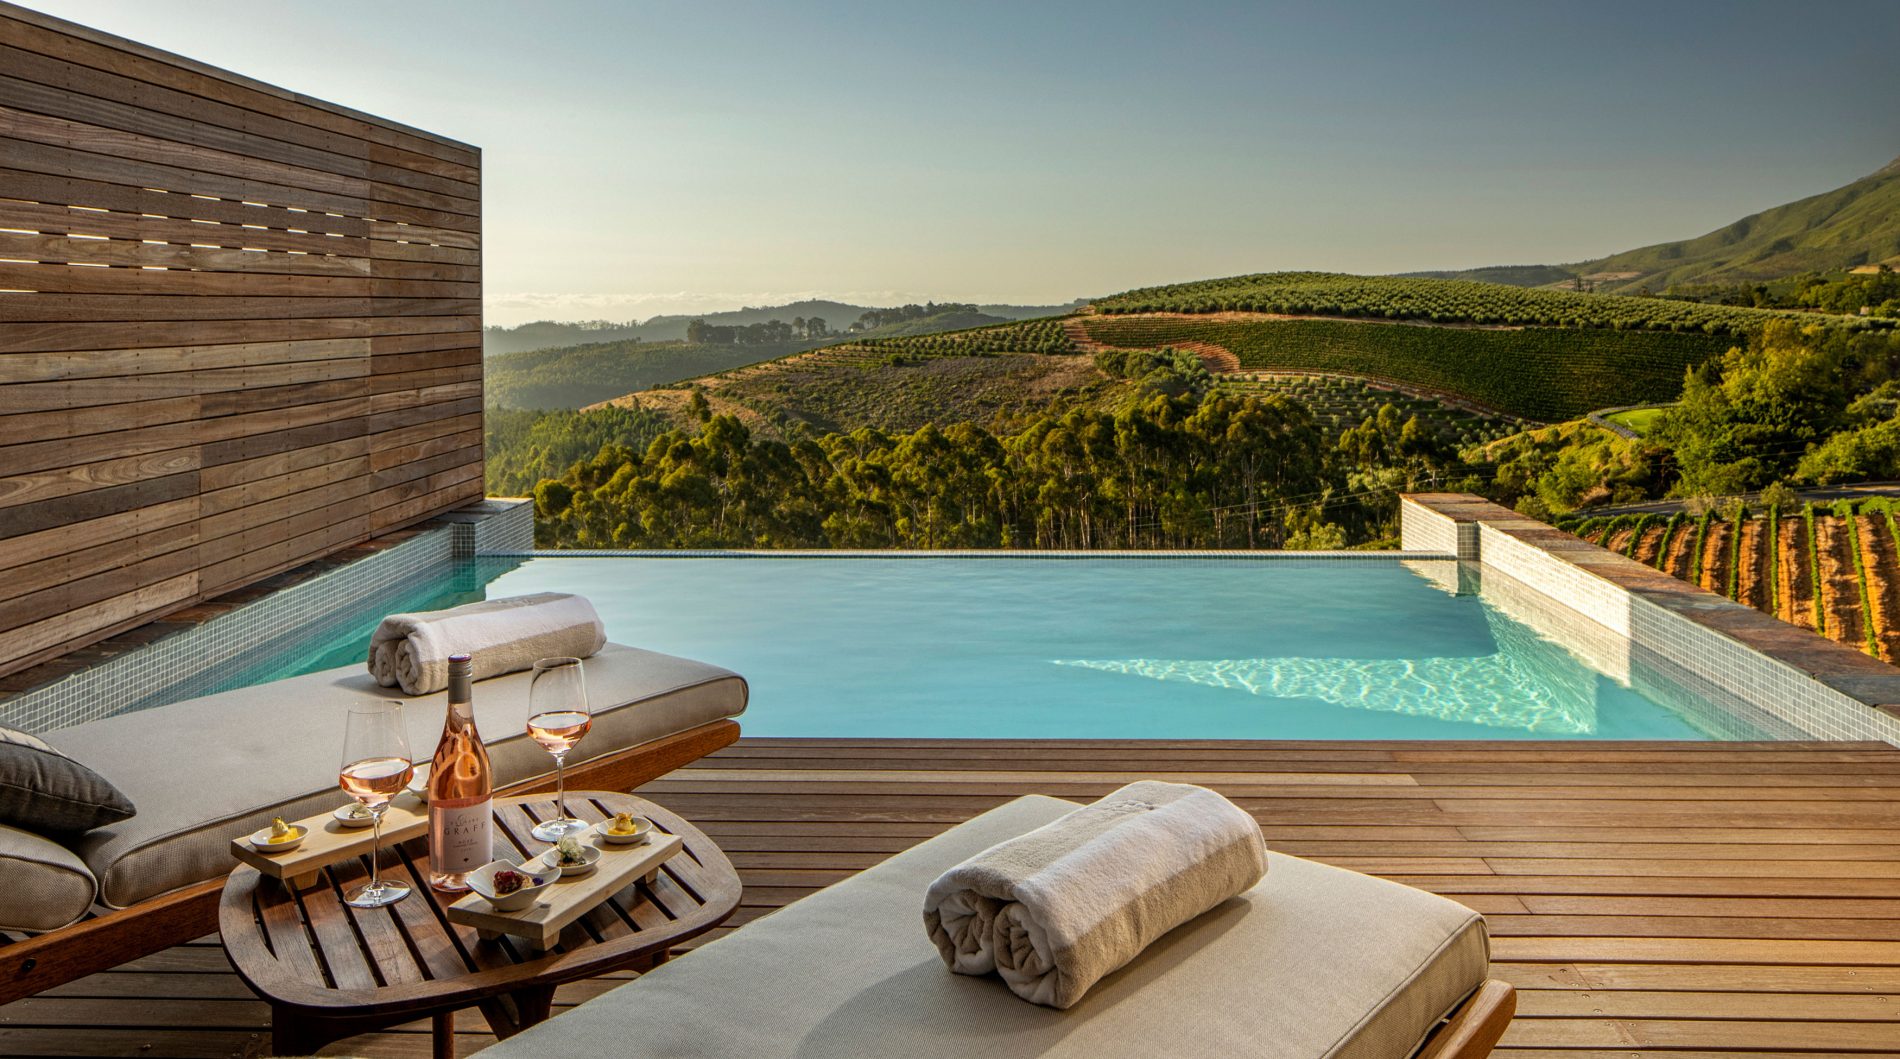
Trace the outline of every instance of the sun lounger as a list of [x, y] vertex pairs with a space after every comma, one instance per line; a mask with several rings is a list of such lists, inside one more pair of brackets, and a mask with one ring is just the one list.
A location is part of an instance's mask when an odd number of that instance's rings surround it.
[[[0, 930], [39, 935], [0, 947], [0, 1004], [216, 930], [217, 895], [233, 862], [229, 840], [268, 824], [272, 816], [305, 817], [345, 802], [336, 780], [345, 708], [352, 700], [405, 700], [412, 752], [424, 759], [433, 751], [443, 721], [444, 693], [409, 698], [377, 685], [360, 663], [62, 729], [45, 735], [46, 742], [101, 774], [132, 799], [138, 815], [63, 844], [11, 829], [0, 835], [0, 876], [11, 854], [29, 884], [0, 899]], [[742, 677], [714, 666], [610, 643], [585, 664], [595, 724], [567, 767], [570, 787], [627, 790], [734, 741], [748, 694]], [[475, 684], [475, 709], [500, 785], [520, 793], [553, 787], [551, 757], [525, 735], [529, 672], [517, 672]], [[96, 898], [98, 915], [80, 920]]]
[[919, 921], [924, 891], [942, 871], [992, 844], [1043, 825], [1077, 807], [1063, 800], [1034, 796], [1017, 800], [704, 946], [483, 1053], [494, 1059], [534, 1059], [553, 1054], [617, 1054], [773, 1057], [890, 1056], [1000, 1059], [1036, 1056], [1262, 1056], [1289, 1059], [1475, 1059], [1488, 1053], [1514, 1011], [1512, 987], [1488, 978], [1488, 942], [1482, 918], [1455, 902], [1391, 882], [1275, 853], [1268, 874], [1256, 888], [1170, 933], [1065, 1011], [1025, 1003], [998, 981], [949, 973]]

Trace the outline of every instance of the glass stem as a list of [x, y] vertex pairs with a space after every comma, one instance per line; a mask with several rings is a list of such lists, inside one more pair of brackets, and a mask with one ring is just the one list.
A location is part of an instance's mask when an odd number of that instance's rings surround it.
[[565, 803], [564, 762], [565, 753], [554, 755], [557, 765], [557, 810], [558, 818], [563, 820], [570, 819]]
[[372, 809], [372, 830], [373, 834], [371, 864], [371, 876], [367, 887], [368, 893], [379, 893], [382, 887], [380, 876], [380, 831], [383, 812], [382, 808]]

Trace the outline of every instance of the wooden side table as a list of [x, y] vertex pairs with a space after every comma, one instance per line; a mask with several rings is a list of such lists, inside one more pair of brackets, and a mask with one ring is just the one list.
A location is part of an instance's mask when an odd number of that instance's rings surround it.
[[[654, 882], [635, 881], [564, 930], [557, 945], [542, 953], [509, 936], [482, 941], [474, 928], [449, 924], [442, 910], [456, 895], [437, 895], [429, 886], [426, 840], [415, 840], [383, 851], [384, 872], [413, 886], [410, 897], [385, 908], [356, 909], [341, 899], [368, 877], [366, 857], [335, 864], [305, 888], [295, 889], [244, 865], [232, 872], [222, 892], [219, 919], [224, 946], [239, 976], [271, 1006], [275, 1054], [308, 1054], [333, 1041], [431, 1016], [436, 1057], [454, 1056], [453, 1012], [477, 1005], [498, 1037], [505, 1038], [547, 1018], [556, 985], [623, 969], [646, 969], [665, 960], [671, 947], [722, 924], [738, 907], [742, 884], [727, 858], [705, 834], [673, 813], [631, 794], [581, 791], [568, 794], [569, 811], [590, 823], [625, 810], [650, 817], [658, 830], [681, 836], [685, 848], [664, 864]], [[555, 815], [553, 798], [537, 795], [496, 801], [496, 855], [519, 861], [548, 848], [528, 833], [535, 822]]]

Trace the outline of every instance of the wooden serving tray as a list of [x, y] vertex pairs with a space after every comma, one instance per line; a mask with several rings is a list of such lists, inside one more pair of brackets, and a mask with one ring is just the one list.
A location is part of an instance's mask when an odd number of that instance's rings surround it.
[[590, 838], [589, 842], [603, 853], [594, 872], [583, 876], [563, 878], [546, 887], [538, 903], [518, 912], [498, 912], [479, 894], [467, 894], [445, 908], [449, 922], [475, 927], [484, 940], [503, 934], [523, 938], [538, 949], [550, 948], [558, 939], [563, 929], [638, 878], [653, 883], [662, 864], [680, 852], [684, 844], [680, 835], [663, 833], [656, 828], [647, 844], [613, 845]]
[[[296, 849], [282, 853], [265, 853], [252, 846], [247, 835], [233, 840], [231, 846], [234, 857], [264, 874], [283, 880], [300, 889], [315, 881], [320, 871], [331, 864], [367, 855], [373, 845], [375, 828], [369, 827], [346, 827], [334, 818], [331, 810], [292, 823], [308, 828], [309, 833]], [[412, 792], [406, 791], [395, 798], [385, 812], [382, 827], [382, 841], [385, 849], [426, 834], [428, 826], [427, 803]]]

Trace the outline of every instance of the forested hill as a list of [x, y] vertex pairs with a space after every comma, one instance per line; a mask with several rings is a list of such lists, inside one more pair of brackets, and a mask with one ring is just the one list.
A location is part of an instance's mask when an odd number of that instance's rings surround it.
[[1673, 288], [1760, 283], [1810, 273], [1837, 273], [1887, 264], [1900, 269], [1900, 158], [1878, 171], [1834, 190], [1755, 213], [1697, 238], [1656, 244], [1592, 260], [1563, 265], [1497, 266], [1469, 270], [1408, 273], [1414, 277], [1487, 281], [1531, 288], [1583, 282], [1599, 291], [1633, 293], [1645, 290], [1660, 294]]
[[[512, 353], [588, 344], [640, 340], [649, 342], [684, 341], [694, 320], [716, 327], [744, 327], [777, 321], [822, 320], [830, 331], [839, 334], [865, 318], [910, 309], [937, 309], [936, 313], [920, 312], [907, 319], [910, 331], [876, 330], [877, 324], [866, 324], [865, 331], [874, 334], [923, 333], [1058, 314], [1079, 306], [1082, 301], [1056, 306], [1039, 306], [1004, 304], [966, 305], [948, 303], [890, 308], [859, 305], [828, 300], [805, 300], [782, 305], [691, 315], [659, 315], [643, 321], [534, 322], [513, 327], [486, 327], [484, 334], [484, 355], [491, 357]], [[962, 314], [930, 325], [919, 323], [919, 318], [952, 311]]]

